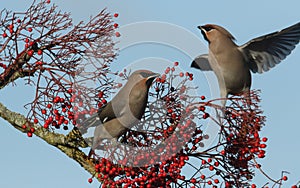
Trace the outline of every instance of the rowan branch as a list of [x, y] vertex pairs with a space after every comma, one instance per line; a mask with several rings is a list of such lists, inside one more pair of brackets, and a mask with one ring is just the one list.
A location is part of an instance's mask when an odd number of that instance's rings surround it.
[[[67, 135], [60, 134], [52, 132], [40, 126], [35, 125], [31, 122], [28, 122], [26, 118], [22, 115], [16, 112], [10, 110], [1, 103], [0, 104], [0, 117], [7, 121], [11, 125], [18, 130], [25, 133], [29, 130], [26, 129], [33, 126], [35, 130], [33, 134], [37, 136], [49, 144], [57, 148], [64, 153], [69, 157], [75, 161], [87, 171], [93, 175], [95, 174], [94, 163], [90, 160], [88, 158], [86, 154], [80, 150], [80, 147], [84, 148], [88, 146], [87, 145], [82, 138], [81, 140], [78, 133], [76, 129], [73, 130]], [[30, 125], [25, 129], [24, 130], [23, 125]]]

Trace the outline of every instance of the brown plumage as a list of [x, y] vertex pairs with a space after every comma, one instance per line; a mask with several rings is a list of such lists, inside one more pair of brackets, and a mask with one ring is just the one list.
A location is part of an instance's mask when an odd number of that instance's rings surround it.
[[88, 119], [83, 122], [81, 126], [86, 128], [87, 127], [96, 127], [94, 133], [93, 141], [91, 149], [89, 156], [91, 156], [96, 148], [98, 147], [103, 139], [108, 139], [117, 138], [123, 134], [126, 130], [137, 124], [142, 117], [145, 111], [146, 106], [148, 101], [148, 92], [151, 85], [154, 79], [160, 75], [147, 70], [139, 70], [132, 73], [129, 77], [126, 83], [117, 94], [107, 105], [100, 109], [99, 109], [98, 113], [94, 114]]
[[[287, 57], [299, 42], [300, 38], [300, 22], [280, 31], [276, 32], [253, 39], [241, 46], [236, 45], [234, 42], [235, 39], [227, 30], [220, 26], [212, 24], [197, 27], [200, 29], [203, 36], [209, 43], [209, 53], [201, 55], [195, 58], [190, 66], [204, 71], [213, 70], [218, 80], [221, 98], [227, 98], [228, 94], [232, 94], [235, 95], [244, 92], [249, 93], [251, 86], [251, 75], [250, 70], [254, 73], [262, 73], [268, 71]], [[226, 99], [222, 102], [225, 107]]]

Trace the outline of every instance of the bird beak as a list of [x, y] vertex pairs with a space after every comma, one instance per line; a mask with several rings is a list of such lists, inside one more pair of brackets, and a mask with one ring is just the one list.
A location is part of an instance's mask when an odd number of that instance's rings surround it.
[[205, 30], [205, 26], [199, 26], [197, 27], [200, 31], [201, 29], [201, 32], [205, 40], [209, 42], [208, 38], [207, 37], [207, 31]]
[[201, 30], [201, 33], [202, 31], [206, 33], [206, 31], [204, 27], [205, 26], [200, 26], [196, 27], [200, 30]]
[[198, 26], [197, 28], [201, 30], [202, 30], [202, 26]]

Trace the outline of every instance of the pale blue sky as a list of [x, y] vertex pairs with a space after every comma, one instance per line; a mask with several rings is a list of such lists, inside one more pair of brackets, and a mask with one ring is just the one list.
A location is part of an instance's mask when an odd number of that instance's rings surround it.
[[[53, 0], [63, 11], [71, 12], [75, 21], [84, 20], [97, 13], [105, 7], [113, 13], [117, 12], [121, 15], [116, 20], [120, 26], [136, 22], [149, 21], [160, 21], [178, 25], [191, 32], [206, 44], [196, 26], [208, 23], [215, 23], [226, 27], [237, 39], [237, 44], [243, 44], [252, 38], [278, 30], [300, 21], [299, 9], [300, 1], [296, 0], [288, 1], [255, 0], [251, 1], [205, 1], [201, 2], [196, 0], [184, 1], [165, 0], [161, 1], [156, 0], [148, 1], [128, 0], [124, 1], [110, 0], [63, 1]], [[300, 78], [300, 47], [298, 46], [287, 59], [270, 71], [262, 75], [253, 75], [253, 83], [252, 88], [262, 90], [262, 108], [267, 118], [267, 124], [261, 133], [269, 138], [267, 150], [267, 157], [261, 162], [265, 170], [271, 177], [279, 178], [281, 170], [290, 171], [289, 180], [284, 187], [297, 183], [300, 179], [300, 164], [298, 160], [300, 154], [299, 145], [299, 136], [300, 128], [299, 124], [300, 88], [299, 84]], [[90, 176], [77, 164], [56, 149], [48, 145], [36, 137], [28, 138], [20, 133], [0, 119], [0, 144], [2, 152], [0, 158], [0, 187], [48, 188], [57, 187], [71, 187], [75, 188], [90, 187], [97, 187], [98, 183], [88, 184], [87, 180]], [[147, 45], [140, 48], [131, 48], [120, 54], [119, 60], [125, 65], [142, 58], [151, 56], [163, 58], [172, 61], [179, 61], [184, 68], [188, 68], [190, 59], [183, 54], [176, 52], [171, 48]], [[0, 91], [1, 102], [5, 103], [10, 108], [19, 112], [24, 112], [23, 105], [30, 100], [30, 96], [23, 96], [30, 91], [27, 87], [10, 87]], [[6, 8], [18, 11], [25, 10], [28, 6], [30, 1], [22, 1], [13, 0], [1, 2], [0, 9]], [[256, 184], [262, 185], [266, 182], [261, 178], [257, 178]], [[201, 76], [202, 73], [192, 70], [191, 71]], [[194, 81], [198, 86], [205, 83]], [[112, 67], [116, 69], [121, 67], [119, 64]]]

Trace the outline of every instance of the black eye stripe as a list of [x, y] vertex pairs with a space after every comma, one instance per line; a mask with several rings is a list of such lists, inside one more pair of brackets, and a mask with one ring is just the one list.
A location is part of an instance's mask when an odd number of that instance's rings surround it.
[[204, 29], [208, 32], [214, 28], [208, 27], [204, 27]]
[[150, 72], [141, 72], [140, 74], [145, 78], [147, 78], [155, 74], [156, 73]]

